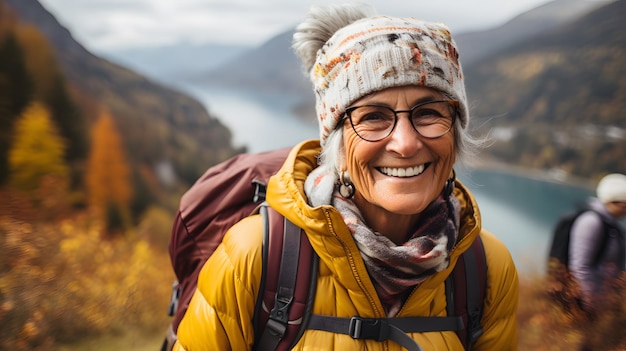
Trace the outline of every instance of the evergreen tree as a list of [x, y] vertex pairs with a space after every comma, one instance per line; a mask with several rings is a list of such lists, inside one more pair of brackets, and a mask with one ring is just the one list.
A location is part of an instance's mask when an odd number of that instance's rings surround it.
[[66, 139], [67, 148], [65, 153], [66, 161], [72, 166], [74, 183], [78, 182], [80, 167], [76, 167], [87, 157], [87, 131], [85, 123], [70, 95], [52, 47], [46, 38], [39, 29], [31, 25], [21, 25], [16, 31], [21, 45], [25, 53], [25, 59], [28, 70], [32, 76], [36, 77], [34, 89], [36, 98], [44, 102], [48, 107], [61, 136]]
[[9, 170], [8, 153], [12, 142], [12, 138], [15, 122], [33, 96], [33, 83], [31, 77], [28, 73], [23, 53], [13, 32], [8, 31], [0, 34], [0, 184], [5, 183], [8, 178]]
[[59, 129], [60, 134], [67, 140], [67, 149], [65, 155], [67, 163], [72, 166], [72, 183], [76, 185], [81, 182], [81, 173], [82, 167], [77, 167], [86, 159], [88, 151], [88, 137], [87, 130], [84, 119], [68, 93], [64, 79], [58, 74], [53, 81], [53, 87], [44, 98], [51, 111], [52, 117]]

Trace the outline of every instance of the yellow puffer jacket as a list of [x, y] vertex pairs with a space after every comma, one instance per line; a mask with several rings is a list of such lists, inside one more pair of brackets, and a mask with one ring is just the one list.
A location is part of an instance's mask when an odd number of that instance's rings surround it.
[[[318, 141], [307, 141], [294, 148], [278, 174], [271, 178], [268, 188], [267, 198], [270, 205], [294, 223], [304, 229], [314, 249], [320, 257], [318, 281], [313, 310], [314, 314], [344, 317], [360, 316], [366, 318], [380, 318], [386, 316], [353, 238], [339, 213], [332, 207], [326, 206], [315, 208], [308, 206], [304, 194], [303, 185], [307, 175], [316, 165], [316, 156], [320, 150]], [[197, 290], [178, 329], [178, 340], [175, 346], [175, 351], [220, 350], [251, 350], [255, 338], [252, 321], [261, 275], [262, 220], [258, 214], [241, 221], [230, 229], [221, 244], [207, 262], [200, 273]], [[518, 276], [509, 251], [496, 237], [482, 229], [480, 213], [473, 197], [458, 181], [453, 194], [460, 200], [462, 210], [460, 239], [450, 254], [450, 267], [429, 278], [413, 291], [397, 316], [446, 316], [446, 299], [444, 291], [444, 281], [451, 271], [461, 253], [468, 249], [477, 234], [482, 237], [486, 253], [488, 271], [486, 296], [482, 321], [484, 332], [474, 345], [473, 351], [496, 351], [517, 350], [517, 335], [516, 314], [518, 302]], [[356, 340], [347, 335], [307, 329], [293, 350], [380, 350], [399, 351], [404, 349], [393, 341]], [[425, 351], [464, 350], [462, 345], [454, 331], [409, 334]]]

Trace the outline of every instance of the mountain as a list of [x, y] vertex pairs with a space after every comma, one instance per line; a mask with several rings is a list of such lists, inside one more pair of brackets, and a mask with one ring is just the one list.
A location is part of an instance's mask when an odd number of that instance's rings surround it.
[[[227, 87], [233, 89], [260, 91], [267, 91], [301, 97], [301, 103], [295, 107], [294, 113], [306, 122], [314, 111], [314, 102], [310, 83], [301, 70], [299, 61], [291, 49], [291, 40], [294, 30], [290, 30], [276, 36], [262, 46], [249, 51], [234, 59], [204, 73], [199, 72], [193, 82], [195, 85], [210, 87]], [[524, 13], [496, 28], [482, 31], [462, 33], [455, 36], [466, 74], [471, 70], [472, 65], [501, 51], [574, 20], [601, 6], [611, 2], [612, 0], [595, 1], [583, 0], [555, 0]]]
[[626, 126], [624, 113], [626, 104], [626, 0], [618, 0], [601, 7], [576, 20], [536, 36], [482, 60], [465, 70], [468, 93], [473, 115], [478, 125], [490, 129], [497, 142], [490, 150], [491, 155], [502, 161], [533, 168], [550, 169], [591, 178], [610, 172], [626, 173]]
[[299, 61], [291, 49], [291, 42], [294, 31], [293, 29], [277, 35], [261, 46], [247, 52], [236, 58], [221, 65], [214, 69], [198, 73], [192, 83], [201, 86], [219, 86], [240, 89], [278, 93], [299, 96], [311, 96], [311, 84], [301, 70]]
[[[292, 29], [277, 35], [261, 46], [237, 53], [238, 48], [221, 47], [208, 44], [201, 46], [184, 45], [149, 49], [134, 49], [130, 51], [107, 52], [102, 54], [170, 85], [178, 86], [188, 84], [203, 87], [217, 87], [270, 92], [302, 97], [302, 105], [298, 107], [299, 115], [310, 115], [313, 105], [310, 82], [301, 70], [299, 61], [291, 50]], [[455, 37], [461, 53], [464, 66], [468, 66], [502, 49], [523, 41], [533, 36], [557, 27], [612, 0], [591, 1], [587, 0], [555, 0], [524, 13], [496, 28], [477, 32], [459, 33]], [[213, 60], [195, 60], [192, 66], [179, 64], [181, 58], [197, 55], [202, 52], [211, 54]]]
[[20, 21], [33, 24], [44, 34], [53, 47], [60, 65], [68, 82], [76, 93], [81, 96], [80, 101], [91, 101], [91, 109], [85, 108], [96, 115], [85, 116], [91, 122], [97, 115], [94, 110], [106, 108], [114, 118], [124, 140], [126, 147], [134, 164], [153, 168], [164, 163], [173, 165], [177, 174], [188, 180], [194, 179], [208, 166], [224, 159], [240, 151], [234, 149], [231, 143], [231, 133], [219, 120], [209, 114], [202, 104], [189, 96], [151, 80], [126, 68], [94, 55], [73, 39], [71, 33], [65, 28], [36, 0], [3, 0], [3, 2], [19, 16]]
[[[624, 0], [612, 1], [557, 0], [527, 12], [496, 28], [484, 31], [461, 34], [455, 37], [460, 49], [473, 118], [478, 129], [490, 134], [495, 144], [484, 152], [485, 158], [508, 164], [591, 178], [606, 172], [626, 172], [626, 165], [623, 106], [626, 101], [623, 62], [625, 23]], [[264, 45], [205, 74], [198, 74], [197, 84], [208, 86], [227, 86], [237, 89], [253, 89], [302, 96], [302, 103], [296, 112], [305, 120], [314, 110], [310, 85], [300, 70], [297, 59], [290, 48], [292, 30], [277, 36]]]
[[[270, 91], [306, 97], [311, 108], [311, 86], [306, 76], [302, 74], [299, 61], [291, 49], [291, 41], [294, 30], [292, 29], [278, 35], [263, 45], [243, 54], [239, 57], [204, 73], [200, 72], [194, 82], [201, 85], [212, 86], [225, 86], [240, 89], [246, 89]], [[462, 56], [461, 59], [464, 65], [468, 65], [501, 49], [513, 45], [541, 32], [561, 25], [590, 11], [606, 1], [572, 0], [556, 0], [520, 15], [499, 27], [489, 30], [456, 35], [455, 38]]]
[[588, 13], [611, 1], [567, 0], [555, 0], [521, 14], [504, 24], [488, 30], [460, 33], [455, 37], [464, 67], [469, 66], [480, 60], [505, 48], [514, 46], [527, 39], [555, 28]]
[[237, 57], [252, 48], [245, 46], [210, 44], [175, 43], [156, 47], [119, 49], [98, 53], [98, 55], [161, 82], [176, 86], [181, 82], [193, 80], [197, 73], [216, 68], [221, 64]]

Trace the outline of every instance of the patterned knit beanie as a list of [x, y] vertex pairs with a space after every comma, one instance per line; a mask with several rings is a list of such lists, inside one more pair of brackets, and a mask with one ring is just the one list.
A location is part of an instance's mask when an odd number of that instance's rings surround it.
[[455, 43], [448, 28], [444, 24], [426, 22], [412, 18], [399, 18], [383, 16], [376, 16], [358, 20], [336, 31], [317, 53], [316, 60], [309, 74], [316, 94], [316, 111], [319, 122], [321, 142], [324, 146], [327, 137], [337, 126], [347, 107], [355, 101], [366, 95], [386, 88], [412, 85], [434, 88], [442, 92], [449, 98], [459, 101], [459, 120], [461, 128], [466, 128], [469, 118], [462, 69], [458, 59], [458, 54]]

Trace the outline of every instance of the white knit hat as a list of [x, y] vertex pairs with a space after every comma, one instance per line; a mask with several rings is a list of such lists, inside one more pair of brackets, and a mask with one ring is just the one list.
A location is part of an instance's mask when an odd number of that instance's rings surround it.
[[316, 108], [320, 131], [320, 139], [323, 145], [331, 131], [335, 129], [345, 110], [352, 103], [365, 95], [391, 87], [413, 85], [433, 88], [445, 93], [448, 97], [459, 101], [459, 121], [462, 128], [466, 127], [469, 119], [463, 75], [455, 43], [448, 28], [444, 24], [426, 22], [412, 18], [400, 18], [379, 16], [362, 19], [338, 30], [318, 52], [315, 63], [310, 73], [310, 77], [316, 94]]
[[626, 175], [615, 173], [604, 176], [598, 184], [596, 191], [598, 199], [603, 203], [618, 202], [626, 202]]

